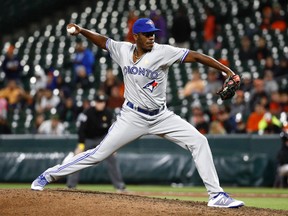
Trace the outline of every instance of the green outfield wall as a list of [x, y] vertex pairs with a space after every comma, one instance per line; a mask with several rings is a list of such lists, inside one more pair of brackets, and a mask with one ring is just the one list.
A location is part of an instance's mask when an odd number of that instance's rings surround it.
[[[281, 145], [280, 139], [278, 135], [267, 135], [263, 136], [253, 135], [232, 135], [222, 136], [207, 136], [214, 158], [215, 165], [222, 185], [237, 186], [272, 186], [274, 181], [276, 168], [276, 155]], [[155, 136], [145, 136], [125, 146], [117, 152], [118, 158], [123, 176], [127, 184], [165, 184], [178, 183], [190, 185], [203, 185], [196, 169], [193, 161], [188, 151], [169, 141]], [[0, 138], [0, 182], [30, 182], [42, 172], [48, 168], [62, 162], [66, 155], [74, 149], [77, 143], [77, 135], [70, 135], [58, 137], [34, 135], [2, 135]], [[106, 168], [104, 162], [81, 171], [81, 177], [80, 179], [82, 183], [110, 183], [109, 177]], [[59, 181], [64, 182], [65, 178]]]

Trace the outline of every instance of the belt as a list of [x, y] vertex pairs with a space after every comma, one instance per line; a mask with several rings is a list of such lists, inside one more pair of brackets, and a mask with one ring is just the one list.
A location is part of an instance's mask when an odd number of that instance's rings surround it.
[[144, 114], [152, 116], [156, 115], [161, 111], [163, 110], [164, 106], [158, 109], [152, 110], [147, 110], [139, 107], [128, 101], [126, 104], [127, 104], [127, 106], [135, 110]]

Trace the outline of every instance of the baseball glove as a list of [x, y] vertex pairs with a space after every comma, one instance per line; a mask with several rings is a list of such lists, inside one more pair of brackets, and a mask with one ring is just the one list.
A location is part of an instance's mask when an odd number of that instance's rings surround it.
[[239, 89], [240, 85], [241, 79], [239, 75], [235, 74], [236, 75], [230, 76], [225, 80], [225, 81], [221, 90], [220, 89], [217, 93], [220, 97], [222, 100], [226, 100], [230, 99], [234, 96], [237, 89]]

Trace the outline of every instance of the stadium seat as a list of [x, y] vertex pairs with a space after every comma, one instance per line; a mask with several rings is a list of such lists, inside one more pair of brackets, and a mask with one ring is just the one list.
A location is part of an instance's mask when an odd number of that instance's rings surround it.
[[[217, 39], [222, 42], [222, 48], [218, 50], [210, 50], [208, 54], [217, 59], [224, 57], [228, 59], [230, 66], [240, 72], [250, 71], [255, 79], [261, 75], [263, 65], [260, 61], [250, 60], [246, 62], [239, 60], [240, 38], [247, 33], [253, 32], [255, 41], [260, 36], [265, 36], [269, 48], [272, 52], [273, 58], [278, 59], [287, 53], [288, 29], [284, 32], [262, 30], [257, 28], [262, 22], [261, 12], [252, 1], [245, 0], [241, 1], [235, 0], [218, 0], [188, 1], [176, 0], [170, 1], [166, 0], [156, 1], [134, 1], [134, 5], [129, 1], [121, 0], [117, 1], [111, 0], [104, 0], [81, 2], [81, 6], [73, 6], [80, 1], [70, 1], [72, 6], [57, 16], [53, 14], [35, 23], [35, 17], [42, 17], [42, 9], [47, 8], [48, 14], [59, 4], [64, 4], [68, 0], [51, 1], [47, 0], [31, 2], [27, 0], [4, 0], [2, 7], [2, 17], [18, 17], [10, 20], [10, 26], [17, 25], [17, 19], [23, 18], [29, 22], [33, 21], [30, 28], [14, 40], [17, 54], [22, 57], [25, 68], [23, 72], [23, 81], [25, 89], [29, 91], [29, 82], [34, 73], [34, 67], [38, 64], [45, 68], [53, 67], [63, 73], [65, 82], [72, 87], [70, 55], [73, 46], [74, 48], [77, 38], [68, 36], [66, 29], [66, 25], [71, 22], [78, 23], [82, 26], [102, 33], [117, 40], [123, 40], [126, 33], [128, 8], [138, 8], [140, 13], [148, 11], [142, 15], [148, 16], [150, 9], [161, 9], [166, 16], [168, 27], [171, 27], [174, 14], [180, 5], [184, 2], [187, 9], [193, 30], [191, 34], [191, 48], [203, 53], [203, 36], [199, 30], [205, 16], [205, 5], [217, 7], [217, 16], [221, 21], [222, 32]], [[193, 64], [174, 64], [169, 71], [167, 91], [167, 104], [183, 117], [189, 115], [189, 108], [193, 100], [199, 100], [204, 109], [207, 109], [209, 104], [218, 99], [210, 95], [201, 96], [184, 100], [179, 98], [178, 92], [187, 82], [191, 77]], [[96, 55], [96, 63], [91, 83], [97, 90], [105, 77], [106, 70], [111, 67], [115, 70], [120, 70], [111, 59], [107, 53], [89, 43], [89, 46]], [[11, 116], [11, 122], [16, 133], [27, 131], [31, 125], [31, 114], [26, 115], [26, 118], [14, 112]], [[85, 91], [76, 90], [72, 93], [78, 101], [90, 96], [95, 93], [92, 88]], [[278, 81], [282, 89], [287, 87], [287, 77]], [[4, 45], [1, 44], [0, 64], [4, 58]], [[7, 21], [0, 17], [0, 29], [7, 25]], [[206, 68], [199, 65], [201, 73], [205, 78]], [[67, 125], [72, 131], [74, 126]], [[34, 13], [36, 7], [38, 12]]]

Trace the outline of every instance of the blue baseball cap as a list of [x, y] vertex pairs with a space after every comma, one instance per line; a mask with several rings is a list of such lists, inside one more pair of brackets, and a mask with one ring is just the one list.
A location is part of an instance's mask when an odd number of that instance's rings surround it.
[[160, 31], [160, 29], [155, 28], [154, 22], [151, 19], [147, 18], [141, 18], [139, 19], [134, 23], [133, 28], [133, 33], [136, 34], [140, 33], [153, 32]]

